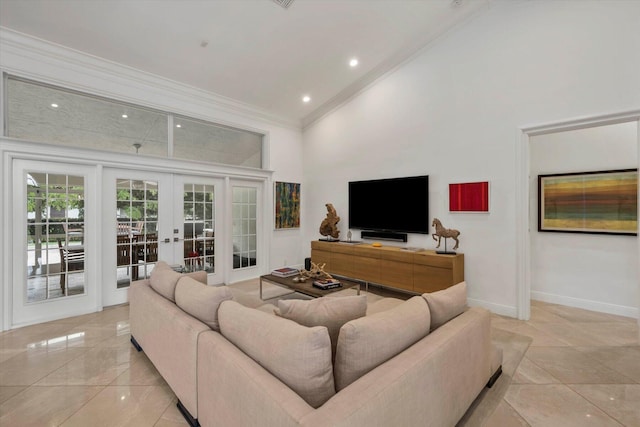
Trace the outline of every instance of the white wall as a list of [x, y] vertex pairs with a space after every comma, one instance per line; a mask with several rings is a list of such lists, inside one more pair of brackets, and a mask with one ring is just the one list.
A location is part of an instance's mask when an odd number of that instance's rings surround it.
[[636, 303], [638, 296], [638, 278], [637, 261], [638, 252], [637, 237], [565, 233], [538, 232], [536, 228], [538, 214], [537, 175], [547, 174], [636, 168], [638, 155], [637, 132], [638, 125], [636, 121], [625, 123], [534, 136], [530, 138], [530, 193], [531, 293], [532, 299], [540, 300], [630, 316], [636, 315]]
[[[461, 230], [460, 251], [465, 254], [465, 271], [471, 303], [485, 306], [499, 313], [515, 316], [517, 303], [516, 262], [516, 144], [520, 143], [520, 129], [529, 125], [636, 109], [640, 106], [640, 3], [624, 1], [534, 1], [493, 1], [487, 10], [469, 22], [445, 35], [413, 58], [341, 107], [304, 130], [305, 196], [303, 215], [306, 219], [305, 234], [310, 241], [319, 237], [317, 229], [325, 214], [324, 204], [332, 201], [342, 219], [339, 225], [343, 237], [347, 231], [347, 184], [349, 180], [426, 174], [430, 176], [430, 218], [439, 217], [445, 226]], [[446, 205], [448, 183], [490, 180], [491, 196], [489, 214], [449, 214]], [[429, 236], [410, 235], [409, 246], [435, 247]]]

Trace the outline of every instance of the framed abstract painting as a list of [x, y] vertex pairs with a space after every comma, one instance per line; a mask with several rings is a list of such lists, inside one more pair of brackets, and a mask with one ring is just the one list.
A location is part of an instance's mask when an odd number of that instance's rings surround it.
[[637, 235], [638, 227], [638, 173], [636, 168], [619, 170], [543, 175], [538, 175], [538, 231], [631, 235]]
[[463, 183], [449, 184], [449, 212], [472, 212], [489, 213], [489, 182], [483, 181], [481, 182]]
[[297, 183], [277, 182], [276, 180], [274, 192], [275, 198], [274, 202], [275, 208], [275, 229], [285, 229], [300, 228], [300, 196], [301, 184]]

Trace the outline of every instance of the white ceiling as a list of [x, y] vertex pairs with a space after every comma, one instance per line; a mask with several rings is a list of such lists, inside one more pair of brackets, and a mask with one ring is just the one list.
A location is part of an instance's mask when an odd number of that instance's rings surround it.
[[[269, 0], [0, 0], [0, 26], [46, 40], [217, 94], [265, 110], [281, 118], [307, 124], [341, 103], [443, 33], [487, 7], [490, 0], [295, 0], [287, 10]], [[353, 57], [358, 57], [359, 65], [352, 69], [347, 63]], [[307, 94], [313, 99], [305, 105], [300, 99]]]

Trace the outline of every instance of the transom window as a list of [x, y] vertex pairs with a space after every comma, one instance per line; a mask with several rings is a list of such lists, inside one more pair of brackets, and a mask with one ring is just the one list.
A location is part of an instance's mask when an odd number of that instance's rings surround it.
[[133, 154], [166, 157], [256, 168], [262, 168], [263, 134], [194, 119], [61, 88], [42, 84], [12, 76], [5, 76], [6, 136], [14, 138], [70, 146]]

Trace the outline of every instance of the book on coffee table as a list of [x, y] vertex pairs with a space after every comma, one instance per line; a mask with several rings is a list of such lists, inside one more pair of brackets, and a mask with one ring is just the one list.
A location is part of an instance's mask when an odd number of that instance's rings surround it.
[[282, 268], [276, 269], [271, 272], [271, 274], [280, 277], [288, 277], [293, 276], [299, 274], [299, 270], [292, 268], [288, 267], [284, 267]]
[[337, 288], [342, 286], [340, 282], [338, 280], [332, 279], [321, 279], [313, 282], [313, 286], [324, 290]]

